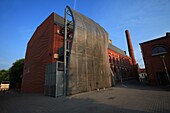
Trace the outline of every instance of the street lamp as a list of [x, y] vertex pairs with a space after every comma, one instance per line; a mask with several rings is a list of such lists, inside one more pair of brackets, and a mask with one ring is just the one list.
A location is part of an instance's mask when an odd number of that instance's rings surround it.
[[163, 58], [162, 59], [163, 63], [166, 73], [169, 83], [170, 83], [170, 80], [167, 68], [165, 62], [164, 57], [165, 59], [165, 55], [163, 55], [159, 57]]

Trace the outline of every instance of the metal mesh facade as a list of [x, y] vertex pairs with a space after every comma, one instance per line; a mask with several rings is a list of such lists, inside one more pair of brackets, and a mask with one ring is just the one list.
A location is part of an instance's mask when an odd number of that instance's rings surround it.
[[52, 97], [61, 96], [63, 95], [63, 71], [60, 71], [60, 65], [64, 64], [61, 62], [54, 62], [50, 64], [49, 63], [46, 67], [45, 80], [44, 94], [48, 96], [54, 96]]
[[73, 19], [74, 28], [72, 41], [71, 44], [69, 57], [68, 62], [68, 67], [67, 76], [68, 84], [67, 93], [70, 94], [76, 94], [76, 93], [88, 91], [93, 90], [99, 88], [109, 87], [111, 86], [110, 79], [111, 75], [110, 73], [108, 60], [107, 56], [108, 40], [108, 33], [98, 24], [92, 20], [76, 11], [68, 7], [72, 15]]

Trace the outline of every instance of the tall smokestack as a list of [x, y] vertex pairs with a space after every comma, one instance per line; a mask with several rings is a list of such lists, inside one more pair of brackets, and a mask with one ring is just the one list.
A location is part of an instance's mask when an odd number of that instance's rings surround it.
[[125, 32], [127, 40], [128, 48], [129, 54], [132, 59], [133, 64], [135, 65], [136, 64], [135, 55], [134, 57], [134, 52], [131, 39], [130, 36], [130, 34], [128, 30], [125, 30]]

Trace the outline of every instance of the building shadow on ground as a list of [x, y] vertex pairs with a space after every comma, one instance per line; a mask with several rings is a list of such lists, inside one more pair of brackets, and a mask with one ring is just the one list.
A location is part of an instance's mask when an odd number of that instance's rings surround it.
[[149, 85], [145, 82], [142, 83], [137, 80], [128, 80], [130, 81], [125, 81], [121, 83], [117, 83], [115, 87], [123, 88], [136, 89], [143, 90], [158, 91], [170, 91], [170, 85], [158, 86], [153, 86]]
[[[0, 94], [0, 98], [1, 102], [0, 107], [1, 113], [151, 113], [156, 111], [140, 110], [136, 110], [133, 108], [125, 108], [121, 106], [117, 106], [109, 105], [98, 102], [95, 100], [88, 98], [85, 99], [73, 97], [60, 97], [58, 98], [48, 97], [41, 94], [30, 94], [18, 93], [20, 94], [14, 93], [16, 94]], [[109, 101], [112, 103], [114, 103], [114, 99], [116, 98], [111, 97], [113, 98], [108, 98], [108, 102]], [[165, 112], [157, 111], [159, 113], [166, 113], [170, 112], [170, 111], [166, 110], [163, 111]]]

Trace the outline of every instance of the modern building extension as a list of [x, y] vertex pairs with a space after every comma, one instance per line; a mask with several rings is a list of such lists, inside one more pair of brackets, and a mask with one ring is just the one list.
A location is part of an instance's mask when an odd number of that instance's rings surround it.
[[[130, 57], [126, 55], [126, 53], [120, 49], [109, 43], [109, 39], [108, 34], [100, 25], [91, 19], [68, 7], [66, 7], [65, 12], [65, 16], [64, 18], [60, 16], [55, 13], [53, 13], [43, 22], [39, 25], [28, 43], [26, 52], [23, 75], [22, 86], [21, 90], [24, 92], [30, 92], [45, 93], [45, 95], [56, 96], [65, 95], [69, 95], [93, 90], [98, 89], [110, 87], [113, 85], [114, 80], [121, 81], [131, 78], [135, 77], [136, 72], [137, 72], [135, 59], [134, 56], [132, 44], [130, 44]], [[130, 37], [129, 35], [128, 44], [131, 43]]]

